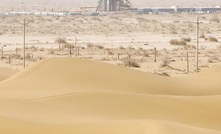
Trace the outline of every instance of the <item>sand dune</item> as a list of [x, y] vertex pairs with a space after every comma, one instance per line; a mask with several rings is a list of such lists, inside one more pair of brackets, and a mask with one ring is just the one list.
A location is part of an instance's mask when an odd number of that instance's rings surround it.
[[219, 66], [213, 68], [192, 76], [175, 78], [170, 78], [146, 73], [135, 70], [94, 61], [81, 59], [59, 58], [54, 58], [41, 61], [20, 72], [7, 80], [0, 82], [0, 133], [5, 134], [27, 134], [31, 133], [36, 134], [46, 134], [50, 133], [57, 134], [65, 133], [98, 134], [128, 134], [132, 133], [149, 134], [184, 134], [188, 133], [193, 134], [197, 133], [206, 134], [221, 134], [221, 81], [220, 77], [221, 67]]
[[18, 71], [10, 69], [4, 69], [0, 68], [0, 81], [1, 81], [5, 80], [9, 78], [18, 72]]
[[221, 73], [221, 66], [218, 66], [212, 69], [199, 74], [198, 75], [178, 78], [168, 78], [125, 68], [99, 62], [87, 60], [79, 59], [57, 58], [53, 59], [44, 60], [38, 63], [19, 73], [13, 77], [6, 81], [0, 84], [1, 92], [5, 91], [10, 94], [12, 98], [14, 93], [16, 95], [13, 97], [19, 98], [20, 91], [29, 93], [26, 96], [25, 93], [20, 94], [25, 98], [34, 97], [41, 97], [60, 94], [65, 94], [70, 93], [99, 91], [106, 92], [122, 92], [127, 93], [150, 94], [168, 95], [193, 96], [218, 95], [221, 94], [221, 81], [220, 77]]
[[[193, 134], [197, 133], [206, 134], [220, 134], [220, 132], [219, 131], [211, 130], [200, 128], [183, 125], [167, 122], [152, 120], [130, 121], [126, 121], [104, 122], [93, 122], [67, 123], [63, 124], [49, 123], [43, 123], [35, 122], [23, 121], [9, 118], [5, 117], [0, 117], [1, 133], [5, 133], [16, 134], [20, 133], [24, 134], [28, 133], [37, 134], [41, 133], [42, 134], [49, 134], [47, 133], [59, 134], [63, 133], [70, 134], [74, 133], [89, 134], [101, 134], [105, 133], [106, 134], [135, 134], [133, 133], [145, 134], [149, 133], [154, 134], [187, 134], [185, 133]], [[11, 127], [11, 129], [8, 128], [9, 124]]]

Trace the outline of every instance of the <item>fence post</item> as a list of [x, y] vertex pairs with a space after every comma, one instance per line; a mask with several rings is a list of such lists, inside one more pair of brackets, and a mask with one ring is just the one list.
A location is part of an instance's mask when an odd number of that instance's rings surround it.
[[186, 56], [187, 62], [187, 75], [189, 72], [189, 54], [187, 50], [187, 56], [186, 54], [187, 58]]
[[157, 62], [157, 50], [155, 46], [154, 50], [154, 54], [155, 58], [154, 56], [154, 62]]

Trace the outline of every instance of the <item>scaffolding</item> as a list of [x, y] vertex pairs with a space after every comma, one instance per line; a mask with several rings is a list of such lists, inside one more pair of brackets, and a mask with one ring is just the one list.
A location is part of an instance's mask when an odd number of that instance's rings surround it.
[[118, 11], [127, 10], [133, 7], [133, 6], [130, 1], [131, 0], [100, 0], [98, 1], [98, 5], [96, 11], [96, 12], [100, 11], [101, 12], [114, 12]]

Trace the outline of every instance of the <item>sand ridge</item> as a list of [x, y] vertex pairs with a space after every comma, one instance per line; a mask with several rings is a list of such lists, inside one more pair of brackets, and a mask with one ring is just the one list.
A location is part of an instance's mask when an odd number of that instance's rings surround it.
[[68, 58], [52, 58], [37, 63], [18, 73], [12, 77], [0, 83], [0, 133], [7, 134], [26, 134], [31, 133], [35, 134], [40, 133], [52, 133], [56, 134], [65, 133], [100, 134], [105, 133], [110, 134], [114, 133], [119, 134], [128, 134], [137, 133], [144, 134], [148, 133], [157, 134], [174, 134], [179, 133], [184, 134], [188, 133], [193, 134], [197, 133], [208, 134], [217, 134], [221, 133], [221, 120], [220, 111], [221, 97], [220, 93], [221, 85], [220, 73], [221, 67], [219, 66], [212, 68], [192, 76], [173, 78], [160, 76], [122, 67], [91, 60]]
[[[40, 62], [19, 73], [6, 81], [2, 82], [0, 85], [1, 91], [7, 91], [16, 92], [21, 90], [35, 93], [32, 95], [37, 95], [42, 92], [47, 96], [45, 91], [50, 91], [50, 94], [54, 95], [59, 94], [65, 94], [69, 93], [98, 91], [107, 92], [119, 92], [149, 94], [169, 95], [192, 96], [219, 95], [221, 94], [221, 84], [220, 73], [221, 67], [219, 66], [215, 67], [212, 69], [193, 76], [181, 77], [176, 78], [164, 77], [125, 68], [109, 64], [102, 63], [97, 61], [93, 61], [82, 59], [58, 58], [52, 58]], [[28, 97], [32, 94], [28, 93]], [[27, 84], [21, 84], [23, 83], [29, 83]], [[39, 97], [45, 97], [40, 95]]]
[[18, 72], [17, 70], [9, 69], [0, 68], [0, 81], [1, 81], [5, 80], [9, 78]]

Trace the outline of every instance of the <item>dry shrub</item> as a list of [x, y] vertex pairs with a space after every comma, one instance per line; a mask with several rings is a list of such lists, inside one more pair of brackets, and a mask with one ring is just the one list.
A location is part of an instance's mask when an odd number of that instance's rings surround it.
[[167, 77], [171, 77], [170, 76], [168, 73], [164, 72], [165, 73], [159, 74], [159, 75]]
[[104, 49], [104, 47], [99, 45], [95, 47], [99, 49]]
[[193, 24], [188, 24], [189, 29], [190, 28], [193, 28]]
[[29, 53], [27, 53], [25, 57], [27, 59], [25, 60], [31, 61], [33, 56], [33, 54]]
[[204, 16], [202, 16], [202, 19], [206, 20], [206, 17]]
[[87, 43], [87, 48], [93, 48], [94, 46], [95, 45], [91, 43]]
[[93, 17], [92, 20], [101, 22], [101, 19], [97, 17]]
[[213, 16], [210, 21], [211, 22], [220, 23], [220, 19], [216, 16]]
[[131, 59], [127, 59], [123, 61], [123, 63], [125, 67], [129, 67], [140, 68], [140, 66], [135, 60]]
[[84, 22], [83, 20], [77, 20], [77, 22], [81, 23], [85, 23]]
[[220, 61], [218, 57], [212, 57], [208, 59], [208, 62], [211, 63], [216, 63]]
[[109, 19], [113, 19], [117, 20], [121, 19], [117, 16], [111, 15], [113, 16], [109, 16]]
[[168, 67], [170, 63], [170, 60], [166, 57], [162, 62], [160, 66], [161, 67]]
[[133, 46], [128, 46], [127, 49], [130, 50], [134, 50], [136, 48], [131, 47]]
[[172, 31], [169, 33], [174, 34], [178, 34], [177, 31]]
[[184, 37], [180, 40], [187, 42], [191, 42], [191, 38], [187, 37]]
[[45, 51], [45, 48], [41, 47], [43, 48], [40, 48], [40, 51]]
[[184, 35], [185, 33], [186, 35], [187, 31], [186, 29], [182, 29], [181, 31]]
[[205, 39], [206, 38], [205, 34], [201, 34], [200, 37], [200, 38], [204, 38]]
[[109, 48], [104, 49], [107, 51], [108, 51], [112, 50]]
[[205, 39], [210, 41], [213, 42], [218, 42], [218, 39], [214, 37], [211, 36], [207, 39]]
[[186, 49], [196, 49], [196, 46], [194, 45], [188, 45], [187, 44]]
[[55, 54], [55, 51], [53, 49], [49, 49], [48, 55], [49, 54]]
[[30, 49], [35, 52], [36, 51], [40, 50], [39, 49], [38, 47], [32, 46], [31, 45]]
[[125, 50], [125, 47], [121, 46], [118, 48], [121, 50]]
[[180, 21], [176, 20], [174, 20], [173, 23], [180, 23]]
[[187, 42], [182, 40], [180, 41], [176, 39], [172, 39], [171, 41], [170, 39], [170, 44], [173, 45], [177, 45], [186, 46], [187, 44]]
[[22, 60], [22, 55], [20, 54], [16, 54], [18, 55], [14, 54], [13, 53], [12, 58]]
[[62, 19], [62, 20], [59, 21], [62, 22], [64, 23], [68, 21], [66, 19]]
[[42, 56], [37, 56], [37, 60], [42, 60], [46, 58]]
[[108, 55], [114, 55], [114, 53], [113, 52], [109, 50], [108, 53]]
[[211, 34], [211, 31], [207, 30], [207, 34]]
[[67, 43], [65, 38], [58, 38], [55, 40], [55, 44], [56, 43], [60, 44]]
[[144, 51], [143, 54], [144, 57], [149, 57], [149, 53], [146, 51]]
[[67, 43], [63, 45], [63, 48], [66, 49], [66, 48], [68, 49], [71, 48], [69, 47], [74, 48], [74, 45]]
[[141, 17], [138, 17], [136, 18], [138, 22], [145, 22], [145, 23], [149, 21], [147, 20], [146, 19]]

